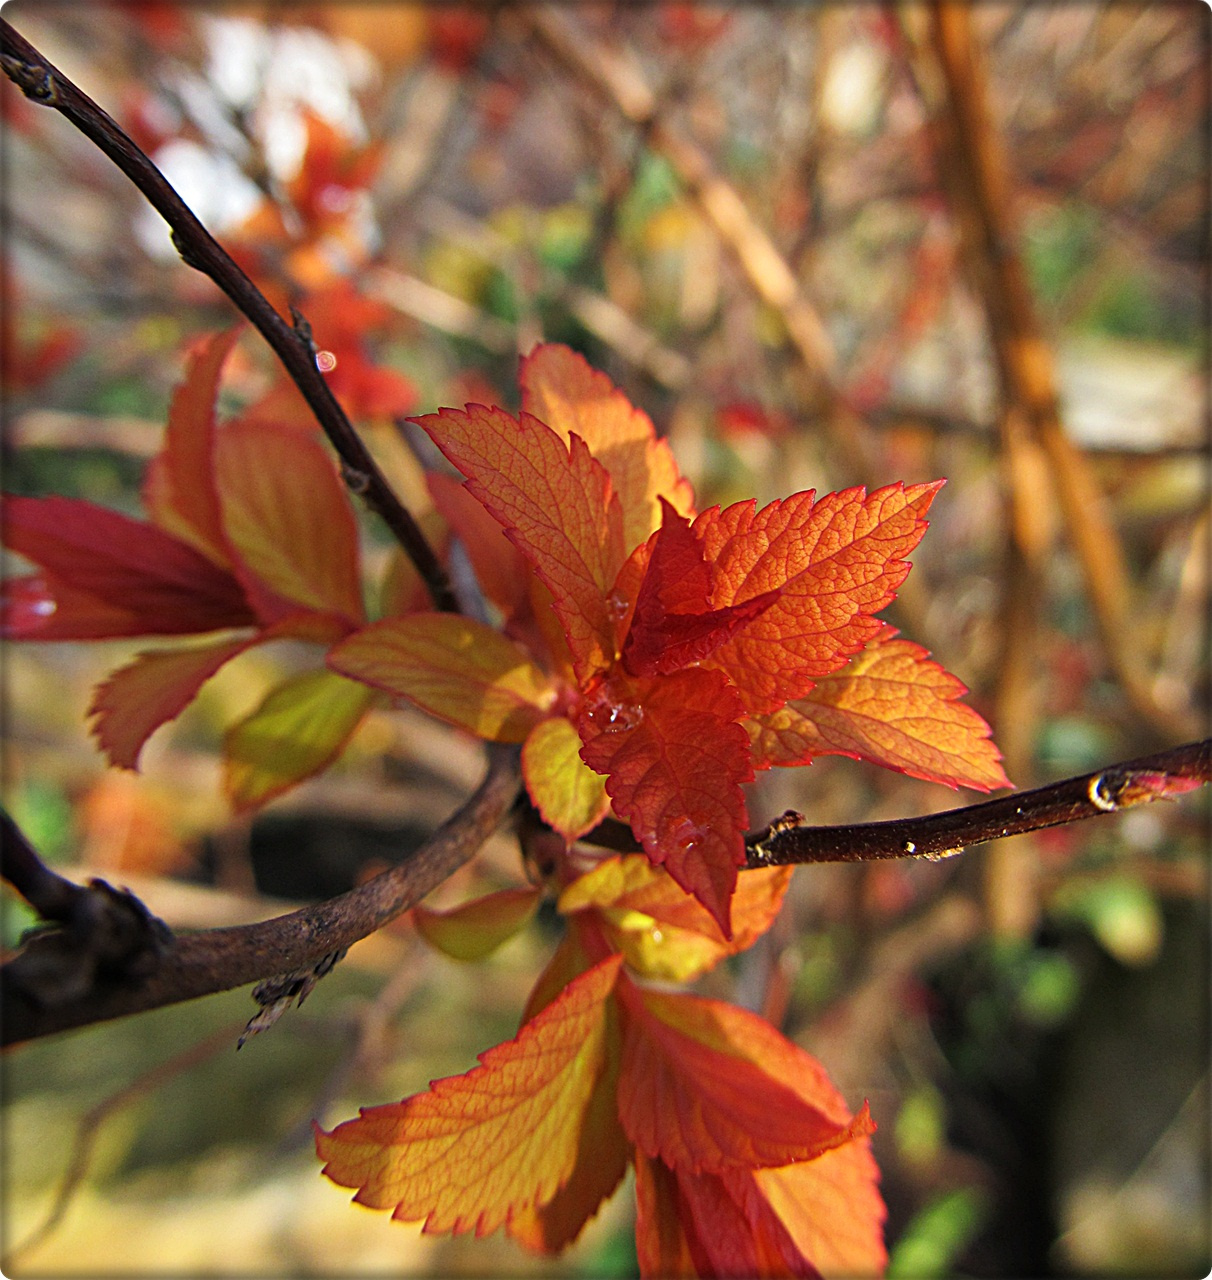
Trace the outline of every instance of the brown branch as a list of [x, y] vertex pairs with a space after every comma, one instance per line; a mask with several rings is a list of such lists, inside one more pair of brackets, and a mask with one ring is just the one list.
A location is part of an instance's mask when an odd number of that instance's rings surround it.
[[56, 109], [122, 170], [170, 227], [174, 244], [184, 263], [209, 277], [262, 334], [309, 405], [341, 461], [344, 481], [384, 520], [417, 569], [439, 609], [458, 612], [458, 606], [443, 567], [410, 513], [401, 503], [319, 371], [305, 321], [292, 328], [201, 223], [154, 164], [111, 117], [7, 23], [0, 18], [0, 67], [31, 101]]
[[[1159, 799], [1169, 798], [1212, 781], [1212, 739], [1206, 739], [1037, 788], [981, 803], [919, 817], [853, 825], [808, 826], [802, 815], [791, 811], [746, 838], [747, 868], [804, 863], [853, 862], [915, 858], [934, 860], [958, 854], [970, 846], [1111, 813]], [[640, 850], [628, 827], [609, 818], [582, 839], [586, 843], [624, 853]]]
[[35, 937], [0, 969], [0, 1016], [3, 1044], [10, 1045], [73, 1028], [153, 1009], [304, 969], [363, 938], [408, 909], [469, 860], [510, 809], [522, 784], [517, 748], [491, 746], [489, 772], [469, 801], [406, 861], [346, 894], [274, 919], [250, 925], [209, 930], [171, 938], [137, 975], [100, 976], [85, 993], [72, 991], [59, 1001], [29, 986], [25, 975], [38, 971], [44, 953], [59, 937], [57, 931]]
[[1182, 707], [1159, 706], [1140, 655], [1133, 646], [1126, 557], [1105, 496], [1085, 457], [1066, 434], [1062, 423], [1054, 364], [1037, 311], [1028, 275], [1017, 246], [1011, 169], [990, 111], [987, 75], [972, 29], [970, 5], [947, 1], [931, 6], [929, 45], [907, 25], [919, 87], [936, 124], [936, 163], [965, 238], [967, 267], [985, 309], [1004, 399], [1024, 415], [1032, 436], [1047, 462], [1067, 532], [1079, 563], [1107, 658], [1132, 706], [1163, 740], [1186, 737], [1197, 731], [1192, 715]]

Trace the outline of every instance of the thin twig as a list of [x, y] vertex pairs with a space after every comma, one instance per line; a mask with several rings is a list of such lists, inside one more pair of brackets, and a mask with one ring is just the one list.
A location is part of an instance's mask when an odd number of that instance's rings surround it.
[[512, 806], [521, 785], [518, 749], [491, 745], [489, 770], [479, 789], [438, 831], [405, 861], [346, 894], [274, 919], [249, 925], [214, 929], [172, 938], [138, 976], [94, 983], [86, 992], [55, 1003], [42, 1002], [26, 987], [23, 971], [38, 966], [40, 949], [56, 935], [34, 938], [0, 969], [0, 1017], [3, 1044], [16, 1044], [53, 1033], [172, 1004], [300, 970], [365, 937], [416, 903], [474, 855]]
[[[982, 803], [913, 818], [840, 826], [811, 826], [794, 810], [747, 837], [747, 867], [827, 862], [859, 862], [915, 858], [935, 860], [957, 854], [974, 845], [1112, 813], [1158, 799], [1169, 798], [1212, 781], [1212, 738]], [[624, 853], [640, 849], [625, 824], [609, 818], [581, 839], [586, 843]]]
[[119, 167], [169, 225], [175, 247], [185, 263], [209, 277], [263, 335], [306, 400], [343, 464], [342, 472], [349, 484], [384, 521], [415, 565], [439, 609], [457, 612], [457, 605], [442, 565], [410, 513], [401, 503], [322, 376], [305, 336], [286, 322], [244, 272], [209, 233], [154, 164], [114, 120], [7, 23], [0, 18], [0, 67], [31, 101], [57, 110]]

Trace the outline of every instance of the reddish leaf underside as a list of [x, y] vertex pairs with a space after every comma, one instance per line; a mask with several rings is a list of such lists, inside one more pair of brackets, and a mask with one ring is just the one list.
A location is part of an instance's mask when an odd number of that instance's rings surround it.
[[985, 720], [959, 700], [967, 691], [963, 684], [933, 661], [921, 646], [896, 638], [895, 629], [887, 627], [840, 671], [821, 679], [806, 698], [749, 722], [755, 767], [804, 764], [818, 754], [842, 754], [931, 781], [985, 791], [1009, 785]]
[[516, 420], [504, 411], [470, 404], [465, 411], [445, 410], [411, 420], [425, 429], [449, 460], [467, 477], [467, 489], [495, 517], [553, 595], [555, 611], [566, 634], [578, 677], [583, 680], [604, 669], [614, 658], [613, 633], [606, 598], [625, 557], [621, 511], [606, 470], [592, 457], [581, 438], [573, 436], [566, 442], [536, 418], [524, 413]]
[[664, 498], [660, 499], [664, 521], [654, 540], [622, 652], [622, 664], [632, 675], [647, 676], [671, 672], [706, 658], [743, 625], [760, 615], [776, 601], [780, 592], [772, 590], [723, 609], [710, 609], [711, 575], [699, 541], [691, 531], [689, 521], [679, 515]]
[[364, 617], [361, 587], [357, 527], [352, 507], [334, 466], [322, 444], [290, 426], [264, 422], [232, 422], [215, 434], [214, 471], [224, 531], [235, 556], [237, 571], [265, 620], [272, 621], [300, 605], [317, 612], [333, 614], [356, 626]]
[[637, 1259], [641, 1280], [680, 1280], [704, 1274], [692, 1253], [687, 1233], [689, 1221], [682, 1204], [676, 1176], [668, 1167], [637, 1152], [634, 1158], [636, 1181], [636, 1239]]
[[697, 667], [658, 677], [633, 679], [615, 671], [587, 698], [577, 724], [583, 743], [582, 758], [593, 770], [607, 775], [607, 787], [615, 812], [629, 824], [651, 860], [664, 866], [679, 885], [700, 900], [730, 938], [729, 905], [739, 866], [745, 861], [744, 836], [748, 822], [741, 784], [752, 780], [747, 732], [737, 722], [742, 712], [740, 700], [721, 673]]
[[236, 579], [185, 543], [154, 526], [89, 502], [59, 497], [41, 498], [5, 497], [3, 533], [5, 545], [44, 569], [45, 601], [37, 610], [21, 609], [7, 624], [44, 617], [45, 623], [32, 633], [9, 631], [10, 639], [106, 638], [196, 633], [255, 624], [256, 620]]
[[487, 740], [520, 742], [549, 709], [556, 695], [550, 681], [520, 646], [482, 623], [452, 614], [420, 613], [376, 623], [350, 636], [330, 652], [327, 663], [334, 671], [414, 702], [426, 710]]
[[621, 505], [625, 548], [629, 549], [644, 541], [661, 520], [657, 499], [664, 496], [681, 515], [693, 515], [693, 491], [680, 473], [668, 443], [657, 439], [652, 422], [642, 410], [635, 408], [605, 374], [593, 369], [581, 356], [561, 344], [547, 344], [536, 347], [521, 363], [522, 409], [542, 421], [566, 441], [575, 433], [609, 472]]
[[317, 1152], [326, 1163], [323, 1172], [339, 1185], [359, 1188], [354, 1200], [373, 1208], [392, 1209], [394, 1218], [409, 1221], [424, 1220], [426, 1232], [491, 1232], [518, 1213], [548, 1203], [571, 1176], [577, 1158], [587, 1107], [605, 1063], [607, 1004], [622, 958], [613, 955], [575, 979], [512, 1040], [480, 1054], [481, 1065], [462, 1076], [435, 1081], [427, 1092], [391, 1105], [363, 1109], [358, 1118], [316, 1134]]
[[829, 1104], [835, 1095], [818, 1063], [754, 1013], [719, 1001], [641, 990], [622, 978], [618, 992], [626, 1012], [618, 1110], [625, 1132], [641, 1152], [680, 1170], [721, 1173], [781, 1166], [814, 1157], [872, 1131], [866, 1107], [850, 1122], [838, 1122], [811, 1098], [804, 1082], [823, 1080]]
[[230, 567], [230, 559], [221, 523], [219, 501], [213, 478], [213, 451], [215, 431], [215, 410], [222, 370], [239, 334], [239, 327], [207, 336], [194, 348], [187, 362], [185, 378], [171, 400], [164, 443], [145, 474], [142, 493], [144, 507], [153, 523], [185, 541], [220, 566]]
[[805, 696], [817, 680], [834, 672], [879, 632], [882, 623], [872, 615], [890, 603], [910, 567], [904, 558], [918, 543], [926, 527], [924, 515], [942, 482], [910, 486], [892, 485], [866, 496], [860, 488], [827, 495], [814, 503], [811, 490], [757, 509], [753, 501], [702, 513], [692, 525], [713, 575], [712, 605], [720, 609], [777, 589], [779, 600], [741, 628], [706, 660], [706, 664], [726, 671], [739, 690], [751, 715], [772, 711], [789, 700]]

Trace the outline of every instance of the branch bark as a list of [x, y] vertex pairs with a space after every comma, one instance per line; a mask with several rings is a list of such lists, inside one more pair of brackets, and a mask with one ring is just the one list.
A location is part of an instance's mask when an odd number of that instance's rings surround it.
[[458, 613], [458, 605], [445, 571], [421, 530], [396, 495], [317, 368], [308, 328], [300, 316], [292, 329], [244, 272], [210, 234], [155, 165], [111, 117], [4, 20], [0, 18], [0, 69], [31, 101], [58, 110], [133, 182], [170, 227], [174, 244], [184, 263], [209, 277], [264, 337], [309, 405], [341, 461], [344, 481], [382, 518], [414, 564], [439, 609]]
[[513, 805], [522, 784], [518, 749], [493, 745], [487, 775], [472, 797], [409, 859], [346, 894], [267, 921], [173, 937], [157, 949], [144, 952], [138, 972], [98, 972], [85, 990], [67, 989], [58, 1000], [42, 980], [48, 954], [54, 964], [63, 936], [58, 930], [34, 936], [0, 971], [0, 1042], [7, 1046], [73, 1028], [137, 1013], [305, 969], [365, 937], [411, 907], [473, 856]]

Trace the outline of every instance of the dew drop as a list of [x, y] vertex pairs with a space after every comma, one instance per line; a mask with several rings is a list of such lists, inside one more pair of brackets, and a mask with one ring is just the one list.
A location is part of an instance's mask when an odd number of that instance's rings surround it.
[[663, 933], [661, 929], [655, 927], [651, 930], [650, 935], [652, 942], [660, 944], [663, 940]]
[[335, 369], [338, 362], [335, 354], [327, 350], [321, 350], [316, 353], [315, 361], [318, 369], [321, 373], [328, 373]]
[[630, 602], [620, 593], [616, 590], [612, 590], [608, 595], [605, 602], [607, 615], [614, 622], [621, 621], [626, 615], [630, 607]]
[[672, 849], [680, 853], [689, 853], [701, 845], [706, 834], [703, 828], [688, 818], [684, 817], [679, 819], [669, 832], [669, 840]]
[[36, 616], [43, 617], [48, 617], [54, 614], [57, 610], [57, 602], [52, 599], [39, 599], [32, 604], [32, 611]]
[[906, 854], [914, 854], [916, 851], [916, 844], [910, 840], [906, 840], [903, 844], [903, 849]]

